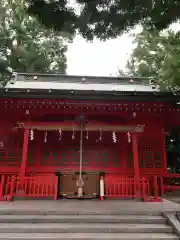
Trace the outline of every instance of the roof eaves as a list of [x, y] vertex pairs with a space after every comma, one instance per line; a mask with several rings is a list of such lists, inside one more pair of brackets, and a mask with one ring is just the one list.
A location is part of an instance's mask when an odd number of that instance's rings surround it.
[[111, 100], [121, 100], [123, 99], [135, 101], [141, 100], [150, 101], [156, 101], [156, 100], [160, 101], [164, 100], [166, 101], [170, 101], [178, 99], [178, 101], [180, 100], [180, 96], [175, 96], [171, 93], [165, 92], [167, 93], [159, 92], [128, 92], [122, 91], [124, 92], [116, 91], [86, 91], [78, 90], [74, 91], [64, 90], [60, 90], [34, 89], [25, 89], [19, 88], [21, 89], [14, 88], [6, 89], [2, 88], [4, 89], [0, 89], [0, 96], [4, 98], [8, 97], [17, 98], [40, 98], [67, 99], [76, 99], [93, 100], [97, 99], [106, 100], [110, 99]]

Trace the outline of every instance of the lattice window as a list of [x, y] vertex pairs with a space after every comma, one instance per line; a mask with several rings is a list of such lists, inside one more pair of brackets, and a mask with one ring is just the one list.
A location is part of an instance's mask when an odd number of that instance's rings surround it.
[[8, 164], [9, 165], [19, 165], [21, 160], [21, 152], [17, 149], [4, 149], [2, 150], [1, 148], [0, 153], [0, 165], [4, 164], [4, 165]]
[[[73, 147], [67, 148], [62, 146], [57, 148], [55, 147], [44, 147], [42, 148], [41, 157], [41, 166], [58, 166], [62, 168], [68, 166], [68, 168], [73, 167], [77, 167], [78, 170], [79, 166], [80, 156], [79, 148], [77, 147]], [[86, 168], [95, 168], [101, 170], [103, 170], [103, 168], [107, 168], [111, 167], [116, 168], [120, 167], [120, 153], [118, 150], [109, 148], [98, 149], [84, 148], [82, 153], [83, 157], [83, 167]], [[30, 153], [29, 154], [29, 159], [33, 158]]]
[[29, 166], [33, 166], [35, 163], [35, 155], [34, 150], [31, 146], [30, 143], [28, 147], [27, 158], [27, 165]]
[[48, 166], [50, 162], [50, 153], [52, 152], [48, 151], [48, 149], [44, 151], [41, 153], [42, 158], [41, 161], [41, 166]]
[[0, 143], [0, 165], [8, 165], [13, 166], [20, 165], [21, 159], [21, 148], [19, 142], [18, 134], [8, 134], [5, 136], [1, 136]]
[[[86, 167], [97, 167], [101, 168], [106, 167], [115, 167], [120, 166], [120, 158], [118, 153], [113, 151], [111, 152], [107, 150], [102, 149], [98, 150], [94, 149], [84, 149], [83, 152], [83, 166]], [[71, 164], [74, 166], [79, 166], [79, 157], [80, 159], [79, 149], [73, 149], [69, 150], [62, 150], [61, 154], [60, 152], [61, 158], [60, 165], [65, 165], [66, 163]]]
[[150, 136], [146, 135], [144, 136], [140, 136], [138, 140], [138, 144], [139, 160], [139, 164], [140, 168], [162, 168], [163, 164], [163, 160], [162, 153], [163, 149], [162, 148], [162, 138], [160, 137]]
[[[80, 156], [79, 147], [79, 142], [80, 136], [79, 132], [75, 132], [76, 138], [72, 140], [72, 132], [63, 132], [61, 141], [58, 139], [59, 135], [55, 132], [48, 132], [47, 143], [44, 142], [44, 133], [39, 132], [34, 134], [35, 136], [33, 141], [29, 141], [28, 154], [28, 162], [29, 167], [34, 164], [35, 167], [38, 158], [40, 166], [46, 166], [57, 167], [57, 171], [63, 171], [63, 169], [67, 169], [74, 171], [78, 171], [79, 169]], [[89, 138], [85, 140], [85, 135], [84, 133], [83, 156], [83, 169], [92, 169], [103, 171], [103, 169], [107, 170], [111, 168], [115, 169], [120, 168], [120, 155], [121, 153], [118, 144], [114, 144], [111, 138], [111, 144], [104, 142], [107, 139], [105, 135], [103, 135], [104, 138], [100, 141], [94, 144], [94, 139], [99, 138], [99, 132], [91, 137], [92, 132], [89, 133]], [[39, 153], [37, 152], [39, 148]]]
[[[93, 157], [93, 152], [91, 150], [87, 149], [88, 150], [83, 150], [82, 157], [83, 155], [83, 166], [89, 166], [90, 165], [92, 161], [94, 156]], [[77, 158], [78, 166], [79, 164], [79, 160], [80, 158], [78, 154]], [[96, 152], [95, 155], [97, 154], [98, 155]]]
[[127, 164], [127, 168], [133, 168], [134, 167], [133, 162], [133, 157], [132, 146], [132, 142], [127, 144], [126, 153], [127, 153], [126, 158], [127, 163], [125, 164]]

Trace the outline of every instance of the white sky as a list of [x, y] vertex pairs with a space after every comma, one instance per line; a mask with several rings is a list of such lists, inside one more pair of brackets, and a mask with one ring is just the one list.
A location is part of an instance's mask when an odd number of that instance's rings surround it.
[[[85, 75], [108, 76], [110, 75], [115, 76], [118, 74], [118, 69], [123, 69], [127, 62], [134, 47], [132, 33], [138, 33], [142, 28], [138, 27], [132, 31], [128, 34], [125, 34], [120, 37], [116, 39], [103, 42], [98, 41], [100, 40], [94, 40], [92, 44], [88, 42], [79, 36], [75, 37], [73, 43], [69, 45], [69, 48], [67, 54], [68, 66], [67, 70], [67, 74], [74, 75]], [[180, 24], [178, 23], [171, 26], [172, 30], [180, 30]]]
[[132, 42], [133, 38], [130, 34], [140, 31], [140, 28], [135, 28], [137, 29], [132, 31], [128, 34], [125, 34], [118, 38], [113, 40], [109, 40], [105, 42], [102, 42], [98, 40], [94, 40], [92, 43], [85, 40], [81, 36], [76, 36], [72, 44], [69, 44], [67, 55], [68, 64], [67, 73], [71, 75], [85, 75], [108, 76], [110, 75], [115, 76], [118, 74], [118, 69], [122, 69], [124, 68], [129, 57], [135, 45]]

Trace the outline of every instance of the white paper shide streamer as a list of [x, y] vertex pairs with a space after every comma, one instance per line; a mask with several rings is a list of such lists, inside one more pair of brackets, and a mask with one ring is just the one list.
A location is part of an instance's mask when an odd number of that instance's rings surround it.
[[63, 130], [59, 129], [59, 140], [63, 139], [62, 138], [62, 131]]
[[115, 144], [117, 140], [116, 136], [116, 133], [114, 131], [112, 134], [112, 139]]
[[31, 141], [34, 140], [34, 132], [32, 128], [30, 131], [30, 139]]
[[131, 135], [129, 131], [127, 134], [128, 139], [128, 143], [131, 143]]
[[44, 141], [46, 144], [47, 140], [47, 130], [44, 135]]
[[72, 138], [73, 141], [75, 138], [75, 131], [73, 127]]

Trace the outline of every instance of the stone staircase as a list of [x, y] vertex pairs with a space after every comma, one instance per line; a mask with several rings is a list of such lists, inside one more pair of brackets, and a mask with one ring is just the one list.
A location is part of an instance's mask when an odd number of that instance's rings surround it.
[[167, 224], [167, 219], [159, 214], [149, 215], [134, 215], [130, 214], [126, 215], [110, 214], [81, 214], [73, 213], [66, 214], [42, 212], [36, 213], [23, 211], [15, 213], [7, 212], [0, 213], [0, 239], [7, 240], [65, 240], [69, 239], [74, 240], [81, 240], [85, 239], [90, 240], [112, 240], [116, 239], [131, 240], [155, 240], [161, 239], [165, 240], [180, 239], [174, 232], [172, 227]]

